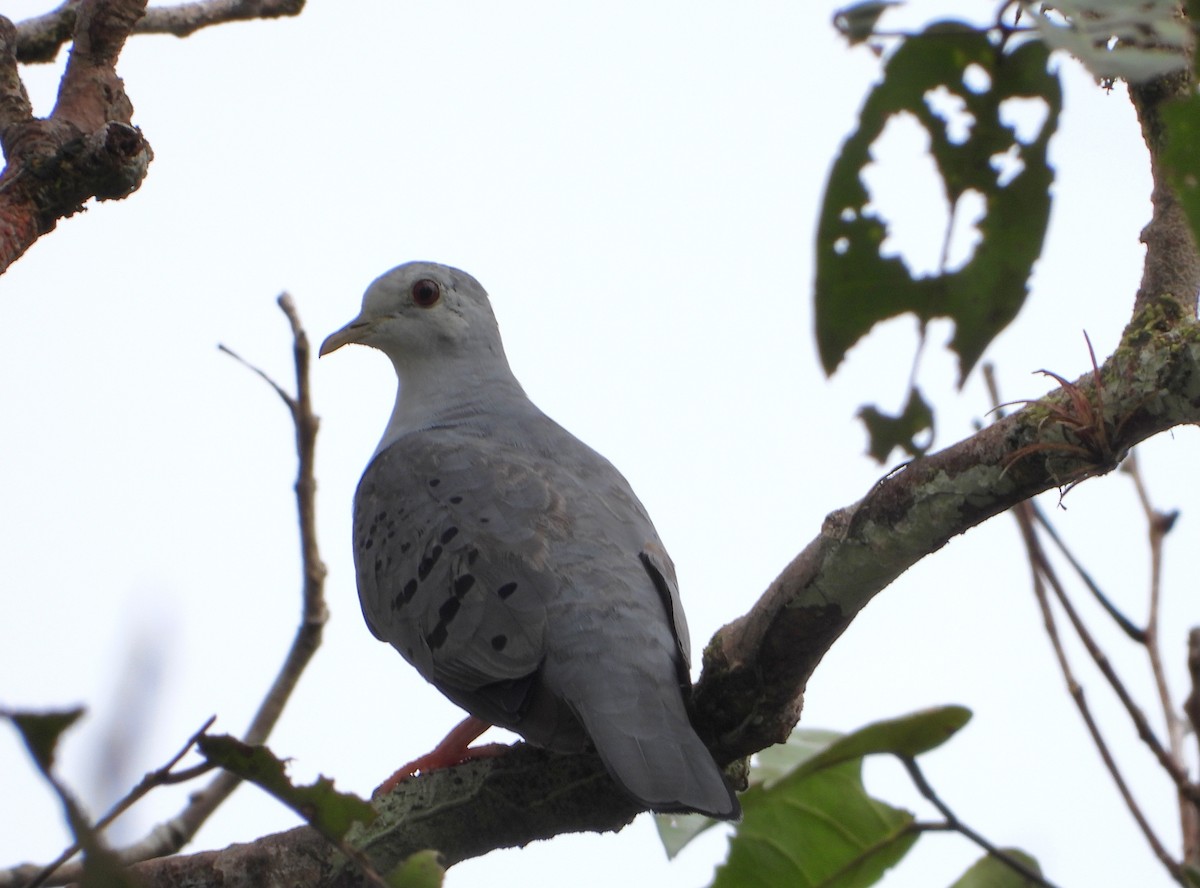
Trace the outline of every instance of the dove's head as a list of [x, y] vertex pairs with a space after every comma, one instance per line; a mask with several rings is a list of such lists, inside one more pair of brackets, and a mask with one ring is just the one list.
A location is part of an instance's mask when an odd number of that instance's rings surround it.
[[503, 357], [497, 324], [486, 293], [473, 277], [457, 269], [430, 262], [410, 262], [392, 269], [375, 280], [365, 292], [361, 312], [354, 320], [329, 336], [321, 346], [320, 354], [324, 356], [347, 344], [354, 343], [371, 346], [387, 354], [398, 369], [433, 358], [473, 357], [477, 360], [486, 360], [487, 356]]

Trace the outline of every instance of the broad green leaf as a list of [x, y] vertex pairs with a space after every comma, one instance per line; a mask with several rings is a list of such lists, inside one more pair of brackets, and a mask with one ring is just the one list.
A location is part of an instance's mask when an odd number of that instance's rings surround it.
[[696, 813], [675, 813], [673, 814], [655, 814], [654, 818], [659, 837], [669, 859], [673, 859], [684, 847], [700, 834], [720, 822], [708, 816]]
[[440, 854], [434, 850], [424, 850], [412, 854], [394, 868], [385, 879], [391, 888], [440, 888], [444, 882], [445, 871]]
[[[1030, 888], [1039, 884], [1026, 878], [1014, 869], [995, 857], [989, 855], [981, 858], [958, 880], [950, 888]], [[1041, 876], [1041, 871], [1036, 859], [1018, 849], [1000, 849], [1004, 854], [1017, 860], [1033, 872]]]
[[328, 838], [340, 841], [355, 821], [370, 823], [378, 814], [369, 803], [354, 795], [335, 791], [332, 780], [322, 777], [309, 786], [294, 786], [285, 774], [285, 763], [276, 757], [264, 746], [249, 746], [228, 735], [214, 736], [205, 735], [198, 743], [199, 750], [211, 762], [238, 776], [255, 784], [298, 813], [311, 825]]
[[[1200, 243], [1200, 95], [1194, 94], [1186, 98], [1174, 100], [1163, 105], [1161, 111], [1166, 130], [1162, 159], [1172, 187], [1178, 197], [1193, 233]], [[1184, 298], [1190, 294], [1170, 294]]]
[[[820, 729], [796, 728], [785, 742], [766, 748], [755, 755], [749, 774], [750, 790], [742, 795], [743, 805], [750, 804], [763, 793], [771, 794], [779, 784], [849, 762], [860, 761], [864, 755], [886, 753], [912, 758], [943, 743], [969, 720], [971, 711], [959, 706], [944, 706], [869, 724], [849, 734]], [[658, 832], [669, 857], [673, 857], [695, 837], [720, 822], [699, 814], [655, 815]]]
[[888, 753], [907, 758], [913, 758], [942, 744], [969, 721], [972, 712], [964, 707], [952, 705], [927, 709], [895, 718], [871, 723], [839, 739], [803, 762], [795, 773], [808, 773], [871, 754]]
[[861, 783], [861, 759], [816, 772], [791, 774], [769, 789], [758, 785], [742, 795], [744, 818], [731, 841], [729, 858], [718, 870], [712, 888], [857, 888], [874, 884], [884, 872], [902, 858], [919, 836], [912, 828], [913, 814], [868, 797]]
[[[908, 400], [902, 413], [897, 416], [891, 416], [883, 413], [874, 406], [868, 406], [861, 409], [859, 415], [867, 429], [870, 441], [869, 453], [878, 463], [886, 462], [894, 448], [900, 448], [913, 457], [924, 455], [933, 438], [934, 416], [932, 409], [915, 386], [909, 390]], [[928, 431], [928, 439], [924, 444], [918, 444], [915, 439]]]
[[[878, 322], [911, 312], [923, 323], [940, 316], [954, 321], [955, 333], [950, 345], [959, 358], [961, 384], [993, 338], [1016, 316], [1026, 296], [1028, 278], [1041, 249], [1049, 214], [1052, 171], [1046, 159], [1061, 107], [1061, 89], [1056, 76], [1047, 70], [1048, 49], [1035, 40], [1006, 52], [981, 32], [959, 23], [941, 22], [904, 41], [887, 62], [882, 80], [870, 93], [860, 113], [858, 128], [845, 142], [829, 176], [818, 226], [815, 307], [817, 342], [825, 371], [832, 374], [850, 348]], [[914, 279], [899, 256], [882, 256], [881, 247], [889, 233], [888, 222], [876, 213], [860, 174], [872, 162], [871, 149], [891, 118], [902, 113], [912, 115], [930, 135], [930, 152], [941, 179], [943, 199], [952, 211], [969, 190], [983, 197], [985, 214], [977, 226], [980, 239], [971, 258], [959, 269]], [[972, 120], [968, 132], [951, 135], [950, 122], [937, 114], [926, 100], [930, 94], [949, 95]], [[1043, 115], [1033, 135], [1017, 131], [1013, 100], [1032, 100]]]
[[41, 713], [25, 712], [12, 712], [7, 715], [21, 735], [35, 762], [43, 774], [49, 774], [53, 767], [58, 740], [63, 732], [82, 716], [84, 711], [81, 707], [68, 710]]
[[[841, 733], [820, 729], [796, 728], [785, 742], [768, 747], [755, 755], [750, 769], [749, 780], [751, 786], [765, 786], [769, 788], [792, 772], [804, 761], [820, 752], [841, 737]], [[669, 858], [673, 858], [693, 839], [706, 830], [724, 822], [699, 814], [658, 814], [655, 818], [659, 835]]]
[[755, 755], [750, 774], [751, 785], [761, 785], [769, 789], [794, 772], [800, 767], [832, 746], [845, 737], [845, 733], [817, 728], [796, 728], [785, 742], [768, 747]]

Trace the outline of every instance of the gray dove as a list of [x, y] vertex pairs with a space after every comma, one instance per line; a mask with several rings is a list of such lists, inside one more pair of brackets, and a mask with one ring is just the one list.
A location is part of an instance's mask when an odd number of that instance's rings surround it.
[[411, 772], [452, 764], [472, 755], [467, 746], [490, 724], [510, 729], [534, 745], [561, 752], [580, 752], [591, 742], [617, 784], [649, 810], [690, 810], [725, 819], [739, 817], [740, 804], [690, 723], [684, 699], [689, 685], [689, 639], [674, 568], [644, 508], [624, 478], [609, 462], [542, 413], [528, 398], [510, 369], [487, 294], [476, 280], [460, 270], [429, 262], [412, 262], [392, 269], [369, 285], [358, 317], [324, 340], [321, 356], [352, 342], [372, 346], [391, 358], [400, 386], [385, 433], [358, 486], [354, 506], [353, 544], [360, 602], [367, 625], [377, 638], [394, 646], [425, 678], [471, 715], [432, 753], [403, 769], [385, 787]]

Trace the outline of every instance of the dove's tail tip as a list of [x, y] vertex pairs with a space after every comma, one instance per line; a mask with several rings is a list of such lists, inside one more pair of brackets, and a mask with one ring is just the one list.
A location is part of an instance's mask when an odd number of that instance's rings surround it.
[[666, 803], [643, 800], [653, 812], [665, 814], [690, 813], [703, 815], [717, 820], [728, 821], [741, 821], [742, 809], [735, 792], [726, 784], [724, 794], [707, 793], [693, 796], [689, 794], [686, 798]]
[[697, 737], [689, 731], [689, 736], [676, 738], [674, 743], [661, 742], [647, 743], [623, 737], [624, 743], [597, 745], [601, 755], [614, 779], [629, 794], [651, 810], [660, 813], [697, 813], [721, 820], [736, 820], [741, 818], [741, 807], [736, 794], [710, 754]]

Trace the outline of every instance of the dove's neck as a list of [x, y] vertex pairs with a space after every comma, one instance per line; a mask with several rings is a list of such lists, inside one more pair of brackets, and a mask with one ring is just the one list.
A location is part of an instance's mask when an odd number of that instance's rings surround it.
[[399, 383], [394, 409], [376, 453], [380, 453], [402, 436], [437, 426], [467, 426], [487, 423], [489, 416], [534, 408], [512, 373], [504, 356], [500, 354], [482, 363], [477, 354], [468, 361], [406, 362], [394, 361]]

